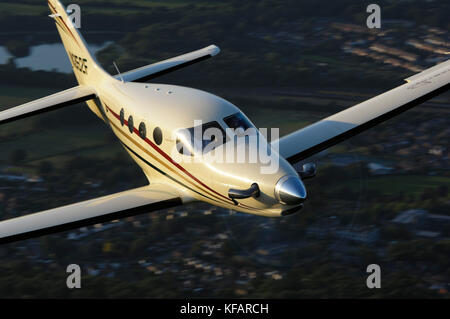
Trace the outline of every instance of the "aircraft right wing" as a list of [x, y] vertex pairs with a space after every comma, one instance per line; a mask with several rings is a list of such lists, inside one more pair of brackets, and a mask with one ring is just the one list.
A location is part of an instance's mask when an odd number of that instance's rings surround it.
[[293, 164], [351, 137], [365, 130], [391, 118], [448, 90], [450, 86], [450, 59], [444, 62], [406, 79], [407, 83], [333, 115], [287, 135], [273, 142], [272, 146], [279, 151], [279, 154]]
[[182, 198], [177, 192], [162, 185], [154, 184], [146, 186], [69, 205], [2, 221], [0, 221], [0, 244], [3, 244], [67, 230], [78, 228], [105, 222], [180, 205], [193, 200], [189, 198]]
[[0, 124], [3, 124], [34, 115], [70, 105], [94, 99], [98, 96], [93, 88], [86, 86], [78, 86], [72, 88], [22, 105], [5, 110], [0, 113]]
[[136, 69], [127, 72], [120, 75], [116, 75], [115, 78], [119, 80], [123, 79], [126, 82], [144, 82], [184, 67], [199, 62], [216, 55], [221, 51], [216, 45], [211, 45], [202, 49], [185, 54]]

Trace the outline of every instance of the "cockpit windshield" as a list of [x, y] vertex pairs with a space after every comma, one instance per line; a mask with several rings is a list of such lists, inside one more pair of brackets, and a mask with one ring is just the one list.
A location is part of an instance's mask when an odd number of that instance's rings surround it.
[[235, 134], [240, 135], [251, 135], [256, 133], [256, 129], [252, 124], [242, 113], [239, 112], [227, 117], [223, 119], [226, 124], [232, 129], [233, 129]]
[[[196, 153], [206, 153], [225, 143], [230, 139], [225, 131], [217, 121], [212, 121], [207, 123], [198, 125], [193, 127], [177, 131], [176, 147], [178, 152], [182, 154], [192, 156]], [[239, 112], [226, 117], [223, 120], [228, 127], [227, 130], [231, 129], [232, 131], [229, 135], [237, 137], [257, 134], [257, 130], [253, 125], [242, 113]]]
[[177, 137], [176, 146], [179, 153], [192, 156], [195, 153], [201, 152], [206, 153], [223, 144], [228, 140], [224, 130], [216, 120], [190, 128], [177, 131]]

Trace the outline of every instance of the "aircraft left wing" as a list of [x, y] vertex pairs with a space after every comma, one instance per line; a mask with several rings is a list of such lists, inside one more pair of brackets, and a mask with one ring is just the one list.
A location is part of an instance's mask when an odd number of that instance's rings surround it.
[[144, 82], [165, 74], [207, 59], [216, 55], [221, 51], [216, 45], [211, 45], [202, 49], [185, 54], [136, 69], [127, 72], [120, 75], [116, 75], [115, 78], [127, 82]]
[[86, 86], [78, 86], [72, 88], [22, 105], [5, 110], [0, 113], [0, 124], [3, 124], [34, 115], [41, 113], [50, 111], [59, 108], [93, 99], [97, 97], [95, 90], [93, 88]]
[[444, 62], [406, 79], [407, 83], [317, 122], [272, 142], [272, 146], [285, 158], [292, 164], [302, 160], [382, 122], [387, 120], [448, 90], [450, 86], [450, 60]]
[[53, 233], [109, 221], [162, 209], [168, 208], [187, 203], [190, 199], [182, 199], [177, 193], [170, 189], [159, 186], [155, 184], [134, 189], [81, 202], [61, 207], [6, 220], [0, 222], [0, 244], [3, 244]]

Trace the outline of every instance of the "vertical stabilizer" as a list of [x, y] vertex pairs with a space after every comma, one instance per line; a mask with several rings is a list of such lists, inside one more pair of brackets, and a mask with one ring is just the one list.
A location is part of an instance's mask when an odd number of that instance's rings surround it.
[[68, 15], [64, 6], [58, 0], [47, 0], [50, 9], [51, 15], [55, 22], [70, 61], [72, 65], [75, 76], [80, 84], [93, 85], [105, 77], [109, 76], [101, 67], [88, 49], [85, 41], [71, 19]]

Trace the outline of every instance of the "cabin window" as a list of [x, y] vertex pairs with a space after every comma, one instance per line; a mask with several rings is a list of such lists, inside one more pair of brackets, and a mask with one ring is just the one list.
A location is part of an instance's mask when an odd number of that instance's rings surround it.
[[130, 115], [128, 119], [128, 126], [130, 133], [133, 133], [134, 130], [133, 117]]
[[156, 127], [153, 132], [153, 138], [156, 144], [159, 145], [161, 144], [163, 139], [162, 130], [158, 127]]
[[139, 126], [139, 136], [143, 139], [145, 140], [146, 138], [146, 126], [144, 122], [141, 122]]
[[120, 121], [122, 126], [123, 126], [125, 122], [125, 117], [124, 119], [125, 114], [124, 113], [124, 109], [122, 108], [120, 112]]

